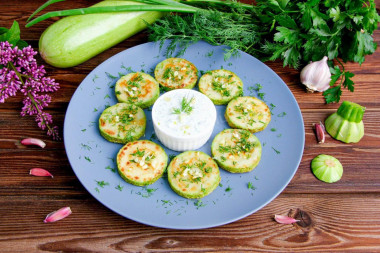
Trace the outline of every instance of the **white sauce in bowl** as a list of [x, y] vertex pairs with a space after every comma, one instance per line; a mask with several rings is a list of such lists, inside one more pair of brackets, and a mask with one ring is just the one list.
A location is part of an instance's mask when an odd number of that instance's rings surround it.
[[[182, 142], [189, 140], [193, 142], [196, 142], [198, 138], [202, 138], [203, 145], [207, 141], [211, 134], [216, 120], [216, 110], [214, 105], [208, 97], [198, 91], [187, 89], [178, 89], [167, 92], [158, 98], [153, 107], [152, 112], [152, 117], [153, 123], [157, 136], [163, 144], [167, 146], [165, 143]], [[187, 151], [190, 148], [186, 148]], [[179, 143], [175, 145], [180, 145]]]

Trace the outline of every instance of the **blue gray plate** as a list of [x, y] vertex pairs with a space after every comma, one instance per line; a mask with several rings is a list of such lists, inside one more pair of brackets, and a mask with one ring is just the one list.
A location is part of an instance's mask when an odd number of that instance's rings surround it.
[[[304, 128], [302, 116], [296, 100], [284, 82], [267, 66], [255, 58], [245, 53], [225, 61], [223, 55], [223, 47], [212, 46], [202, 41], [190, 46], [182, 57], [194, 63], [198, 70], [203, 71], [223, 68], [233, 71], [244, 81], [244, 95], [261, 97], [272, 110], [272, 120], [265, 130], [256, 134], [263, 146], [262, 159], [256, 169], [249, 173], [233, 174], [221, 170], [221, 183], [213, 193], [200, 200], [189, 200], [181, 197], [172, 191], [165, 177], [147, 187], [139, 187], [128, 184], [117, 173], [115, 157], [122, 145], [111, 143], [102, 138], [98, 130], [98, 119], [102, 111], [108, 106], [114, 105], [117, 101], [114, 92], [114, 85], [119, 77], [133, 71], [143, 71], [152, 73], [156, 64], [165, 59], [164, 52], [159, 50], [159, 44], [147, 43], [126, 50], [108, 59], [92, 71], [83, 81], [74, 93], [67, 110], [64, 125], [64, 142], [69, 161], [76, 175], [85, 188], [101, 203], [120, 215], [135, 221], [157, 227], [180, 229], [197, 229], [218, 226], [238, 220], [259, 210], [275, 198], [288, 184], [297, 170], [303, 153], [304, 143]], [[216, 106], [218, 115], [214, 131], [210, 139], [200, 150], [209, 154], [212, 140], [218, 132], [228, 127], [224, 117], [225, 106]], [[147, 118], [147, 127], [145, 135], [142, 139], [149, 139], [161, 144], [154, 135], [150, 110], [145, 110]], [[167, 154], [175, 156], [177, 152], [166, 149]]]

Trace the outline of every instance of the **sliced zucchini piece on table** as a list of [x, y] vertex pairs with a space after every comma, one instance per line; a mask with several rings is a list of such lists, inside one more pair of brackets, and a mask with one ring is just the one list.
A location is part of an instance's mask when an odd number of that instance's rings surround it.
[[166, 90], [181, 89], [192, 89], [196, 84], [198, 77], [198, 71], [194, 64], [184, 59], [180, 58], [168, 58], [158, 64], [155, 69], [155, 78]]
[[163, 174], [167, 165], [168, 157], [163, 148], [157, 144], [153, 142], [146, 140], [140, 140], [138, 141], [130, 142], [123, 146], [120, 150], [117, 155], [117, 163], [118, 171], [121, 177], [127, 182], [138, 186], [142, 186], [151, 184], [158, 180]]
[[230, 127], [235, 128], [239, 128], [248, 130], [254, 133], [261, 131], [265, 129], [269, 123], [271, 119], [271, 113], [269, 107], [261, 100], [254, 97], [245, 96], [236, 98], [230, 101], [226, 108], [225, 115], [226, 120]]
[[117, 82], [115, 86], [115, 93], [117, 98], [119, 102], [127, 102], [132, 103], [142, 108], [142, 109], [150, 107], [156, 101], [160, 94], [159, 85], [157, 81], [153, 77], [148, 74], [141, 72], [137, 72], [128, 74], [120, 78]]
[[178, 194], [183, 197], [192, 199], [197, 198], [201, 198], [211, 193], [218, 185], [221, 179], [219, 169], [215, 161], [208, 155], [199, 151], [186, 151], [176, 156], [169, 165], [167, 170], [169, 183], [172, 189]]
[[250, 171], [254, 169], [258, 164], [261, 158], [262, 151], [262, 147], [260, 142], [257, 137], [250, 132], [246, 130], [240, 129], [226, 129], [221, 132], [217, 134], [212, 143], [211, 147], [211, 151], [214, 158], [217, 162], [220, 167], [230, 172], [235, 173], [241, 173]]
[[99, 119], [99, 127], [101, 135], [106, 139], [111, 142], [120, 143], [125, 143], [136, 140], [143, 136], [145, 132], [146, 124], [146, 117], [144, 111], [139, 107], [135, 105], [127, 103], [119, 103], [110, 107], [109, 107], [103, 111]]
[[198, 84], [200, 92], [201, 92], [207, 96], [212, 100], [214, 104], [219, 105], [226, 104], [234, 98], [238, 97], [243, 95], [243, 83], [241, 79], [234, 73], [228, 70], [222, 69], [218, 69], [220, 70], [215, 70], [206, 72], [200, 79]]

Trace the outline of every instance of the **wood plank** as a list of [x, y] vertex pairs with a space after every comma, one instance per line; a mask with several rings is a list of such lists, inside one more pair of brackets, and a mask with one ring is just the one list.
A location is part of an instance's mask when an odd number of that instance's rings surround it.
[[[0, 247], [3, 252], [34, 252], [38, 251], [63, 252], [179, 252], [187, 251], [196, 252], [246, 252], [282, 252], [286, 251], [297, 252], [371, 252], [380, 251], [380, 198], [379, 194], [348, 194], [344, 195], [328, 194], [283, 194], [261, 210], [239, 221], [226, 225], [214, 228], [192, 231], [170, 230], [146, 226], [124, 218], [112, 212], [93, 200], [71, 199], [60, 196], [54, 199], [47, 200], [41, 196], [27, 198], [19, 197], [1, 197], [0, 202], [0, 213], [5, 213], [13, 219], [3, 219], [0, 225]], [[70, 206], [74, 213], [65, 219], [52, 224], [46, 224], [42, 222], [46, 214], [63, 206]], [[277, 224], [273, 219], [274, 214], [288, 215], [289, 213], [302, 221], [298, 224], [292, 225]]]

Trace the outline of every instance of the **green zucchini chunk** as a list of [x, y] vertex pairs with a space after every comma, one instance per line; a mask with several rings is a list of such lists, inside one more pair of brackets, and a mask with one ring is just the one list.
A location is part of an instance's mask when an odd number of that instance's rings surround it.
[[115, 89], [115, 93], [117, 98], [119, 102], [126, 102], [134, 104], [144, 109], [150, 107], [156, 101], [160, 94], [159, 85], [157, 81], [153, 77], [148, 74], [141, 72], [137, 72], [128, 74], [122, 77], [116, 82]]
[[238, 129], [226, 129], [221, 132], [215, 136], [211, 146], [211, 152], [213, 157], [217, 162], [220, 167], [232, 173], [241, 173], [248, 172], [252, 170], [259, 164], [261, 157], [262, 152], [262, 148], [261, 144], [259, 140], [255, 135], [250, 132], [246, 130]]
[[271, 120], [271, 113], [269, 107], [261, 100], [254, 97], [244, 96], [246, 97], [239, 97], [234, 99], [229, 102], [226, 108], [225, 115], [227, 122], [231, 128], [238, 128], [248, 130], [253, 133], [261, 131], [265, 129]]
[[183, 197], [192, 199], [201, 198], [211, 193], [218, 185], [221, 179], [219, 169], [215, 161], [208, 155], [199, 151], [186, 151], [176, 156], [170, 163], [167, 170], [169, 183], [172, 189], [178, 194]]
[[163, 148], [157, 144], [153, 142], [146, 140], [139, 140], [137, 141], [129, 142], [121, 148], [117, 155], [117, 163], [118, 171], [120, 175], [125, 181], [134, 185], [141, 186], [148, 185], [153, 183], [159, 179], [163, 174], [167, 165], [168, 157]]
[[196, 84], [198, 77], [198, 71], [195, 65], [185, 59], [179, 58], [168, 58], [159, 63], [156, 67], [154, 72], [155, 78], [165, 90], [182, 89], [192, 89]]
[[234, 73], [228, 70], [222, 69], [217, 70], [209, 71], [202, 75], [200, 79], [198, 84], [200, 92], [201, 92], [207, 96], [212, 100], [214, 104], [219, 105], [227, 104], [230, 101], [235, 98], [243, 95], [243, 83], [241, 79]]
[[99, 119], [99, 129], [102, 136], [107, 140], [111, 142], [120, 143], [125, 143], [133, 141], [138, 139], [144, 135], [146, 126], [146, 117], [144, 111], [139, 107], [135, 105], [126, 103], [119, 103], [110, 107], [109, 107], [103, 111]]
[[314, 175], [320, 180], [327, 183], [332, 183], [336, 182], [340, 180], [343, 174], [343, 167], [339, 160], [332, 156], [323, 154], [320, 154], [313, 159], [311, 163], [311, 168]]
[[[165, 15], [163, 12], [151, 11], [133, 12], [107, 13], [70, 16], [63, 18], [54, 23], [43, 32], [39, 41], [39, 51], [43, 59], [49, 64], [56, 67], [65, 68], [72, 67], [84, 62], [107, 49], [128, 38], [144, 29], [158, 19]], [[132, 1], [101, 1], [91, 7], [113, 6], [128, 5], [145, 4]]]
[[345, 143], [357, 143], [363, 138], [364, 134], [364, 124], [362, 120], [365, 111], [365, 107], [355, 103], [347, 101], [343, 101], [337, 111], [329, 116], [325, 121], [326, 130], [333, 138], [341, 141]]

